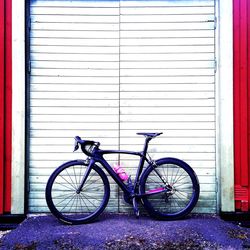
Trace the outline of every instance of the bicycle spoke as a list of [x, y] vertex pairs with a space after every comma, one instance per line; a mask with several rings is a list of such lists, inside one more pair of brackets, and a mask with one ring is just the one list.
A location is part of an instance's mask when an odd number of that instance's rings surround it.
[[[190, 196], [190, 194], [192, 194], [192, 193], [184, 192], [184, 191], [179, 191], [179, 190], [176, 190], [176, 193], [178, 193], [180, 195], [186, 198], [188, 194]], [[185, 193], [185, 194], [182, 193]], [[186, 195], [185, 194], [186, 194]]]
[[102, 201], [102, 199], [100, 198], [94, 198], [86, 194], [84, 194], [84, 197], [88, 197], [92, 199], [95, 199], [97, 201]]
[[59, 185], [66, 188], [67, 189], [63, 189], [64, 191], [68, 190], [73, 192], [74, 190], [75, 192], [75, 188], [71, 189], [73, 188], [70, 188], [64, 184], [57, 182], [55, 182], [55, 184]]
[[[73, 186], [74, 183], [72, 179], [70, 174], [69, 174], [67, 169], [65, 169], [67, 174], [69, 177]], [[76, 188], [75, 185], [74, 188]]]
[[184, 184], [189, 184], [190, 186], [190, 188], [194, 186], [190, 184], [190, 180], [189, 182], [177, 183], [179, 184], [174, 184], [174, 187], [176, 188], [186, 185]]
[[177, 199], [175, 199], [178, 204], [178, 201], [184, 205], [179, 207], [185, 207], [187, 204], [187, 202], [186, 202], [175, 193], [175, 197], [176, 195]]
[[[61, 194], [57, 196], [53, 196], [54, 199], [59, 199], [60, 197], [64, 198], [62, 197], [69, 197], [69, 194], [71, 197], [71, 195], [75, 193], [76, 192], [70, 191], [72, 192], [68, 192], [65, 194]], [[64, 191], [64, 193], [65, 193], [65, 192]]]
[[76, 186], [75, 188], [74, 185], [71, 183], [61, 175], [58, 176], [60, 177], [64, 180], [75, 190], [76, 190]]
[[75, 170], [75, 166], [73, 166], [74, 175], [75, 179], [75, 183], [78, 184], [77, 179], [76, 180], [77, 176]]
[[77, 195], [76, 193], [74, 196], [73, 202], [71, 203], [72, 205], [70, 206], [69, 213], [71, 211], [74, 204], [77, 198], [76, 199]]
[[81, 197], [79, 195], [79, 200], [81, 208], [82, 208], [81, 211], [84, 211], [84, 206], [83, 206]]
[[87, 209], [90, 213], [90, 210], [87, 205], [84, 198], [83, 198], [81, 194], [79, 197], [81, 201], [84, 201], [82, 202], [86, 205], [83, 207], [87, 208]]
[[78, 211], [78, 206], [79, 196], [77, 194], [76, 199], [76, 214]]
[[[179, 176], [177, 180], [172, 184], [174, 184], [178, 181], [182, 180], [190, 176], [187, 176], [189, 175], [183, 176], [183, 174]], [[183, 177], [183, 178], [180, 177], [184, 176]], [[183, 171], [183, 173], [184, 173], [184, 172]], [[180, 178], [181, 178], [181, 179], [180, 180]]]
[[[174, 180], [176, 180], [176, 181], [177, 183], [178, 179], [177, 181], [176, 179], [179, 172], [180, 168], [178, 168], [177, 173], [175, 175]], [[175, 182], [175, 181], [173, 181], [173, 186]]]
[[79, 180], [78, 182], [80, 185], [81, 181], [82, 176], [83, 178], [82, 173], [83, 167], [80, 166]]
[[[72, 200], [73, 198], [74, 200], [74, 195], [68, 202], [61, 210], [62, 211], [65, 209]], [[58, 205], [58, 204], [57, 203], [57, 205]]]
[[[154, 174], [164, 185], [163, 179], [162, 181], [162, 177], [160, 177], [154, 170]], [[153, 183], [154, 182], [156, 181], [152, 179]], [[152, 178], [151, 176], [150, 178]]]
[[90, 199], [89, 200], [85, 194], [84, 197], [89, 203], [93, 205], [93, 207], [97, 207]]
[[100, 192], [100, 187], [102, 187], [102, 185], [97, 185], [99, 186], [95, 185], [94, 187], [90, 186], [87, 188], [83, 187], [82, 191], [81, 189], [81, 194], [85, 194], [83, 195], [90, 194], [95, 194]]
[[[91, 185], [96, 183], [97, 182], [101, 180], [99, 179], [98, 179], [90, 183], [89, 183], [91, 179], [91, 178], [87, 180], [85, 186], [84, 184], [84, 188], [86, 188]], [[93, 177], [93, 176], [92, 175], [92, 177]], [[86, 186], [86, 184], [87, 184], [87, 185]], [[100, 183], [100, 185], [101, 185], [101, 184]]]
[[[168, 178], [168, 172], [167, 173], [166, 175], [165, 169], [165, 164], [163, 168], [162, 166], [163, 174], [164, 172], [164, 177]], [[167, 172], [168, 170], [168, 166], [166, 168], [167, 168]]]
[[[62, 197], [67, 197], [65, 198], [59, 202], [55, 204], [57, 205], [56, 206], [60, 205], [62, 203], [66, 200], [70, 198], [71, 196], [72, 198], [72, 194], [68, 194], [66, 195], [62, 195], [58, 197], [53, 197], [53, 199], [55, 199], [60, 197], [64, 198]], [[73, 195], [74, 195], [74, 194], [73, 193]]]

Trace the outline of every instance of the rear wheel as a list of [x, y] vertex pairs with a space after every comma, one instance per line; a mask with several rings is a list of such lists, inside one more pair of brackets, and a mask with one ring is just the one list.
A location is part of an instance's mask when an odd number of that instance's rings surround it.
[[77, 192], [79, 186], [86, 170], [87, 166], [83, 161], [72, 161], [64, 164], [53, 172], [48, 181], [46, 188], [46, 198], [47, 204], [52, 214], [62, 221], [69, 224], [78, 224], [90, 222], [99, 216], [103, 211], [108, 203], [110, 192], [110, 188], [108, 180], [105, 174], [98, 166], [94, 165], [81, 191]]
[[141, 189], [141, 194], [147, 194], [142, 199], [144, 205], [149, 214], [157, 219], [168, 220], [180, 219], [190, 213], [198, 201], [200, 189], [198, 180], [196, 175], [192, 168], [186, 163], [180, 160], [173, 158], [163, 158], [155, 162], [155, 164], [149, 165], [142, 175], [140, 187]]

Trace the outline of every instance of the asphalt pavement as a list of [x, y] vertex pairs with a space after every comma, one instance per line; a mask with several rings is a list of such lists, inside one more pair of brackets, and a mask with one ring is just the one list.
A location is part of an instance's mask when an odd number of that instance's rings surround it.
[[234, 222], [225, 221], [216, 215], [193, 214], [183, 220], [171, 221], [160, 221], [154, 220], [149, 217], [143, 216], [137, 219], [132, 215], [120, 214], [102, 214], [95, 223], [71, 226], [60, 223], [57, 219], [50, 215], [30, 216], [15, 229], [7, 232], [0, 240], [0, 249], [9, 249], [18, 250], [22, 249], [29, 250], [49, 249], [72, 250], [76, 250], [85, 249], [89, 250], [110, 249], [136, 249], [140, 250], [153, 249], [231, 249], [250, 249], [250, 228], [240, 226], [238, 223]]

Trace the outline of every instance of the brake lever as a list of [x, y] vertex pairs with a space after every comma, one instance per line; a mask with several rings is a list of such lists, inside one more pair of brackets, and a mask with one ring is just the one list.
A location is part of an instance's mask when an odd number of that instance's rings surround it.
[[77, 143], [74, 148], [73, 152], [77, 151], [79, 148], [79, 147], [78, 143]]
[[77, 151], [79, 148], [78, 142], [76, 140], [75, 143], [73, 152]]

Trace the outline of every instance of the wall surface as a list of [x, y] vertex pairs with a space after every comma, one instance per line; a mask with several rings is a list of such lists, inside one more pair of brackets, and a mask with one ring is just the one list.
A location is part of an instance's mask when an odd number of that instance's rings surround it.
[[12, 180], [11, 189], [11, 214], [24, 214], [25, 196], [25, 86], [25, 17], [25, 0], [12, 0], [12, 72], [12, 144], [13, 146], [11, 151], [12, 155], [12, 172], [11, 176]]
[[250, 151], [250, 82], [250, 52], [249, 48], [250, 44], [250, 3], [246, 0], [234, 0], [234, 29], [233, 27], [234, 34], [234, 120], [235, 160], [235, 192], [236, 210], [249, 211], [250, 205], [249, 198], [250, 200], [250, 167], [249, 163]]

